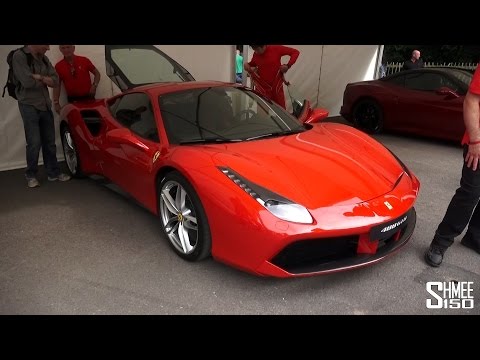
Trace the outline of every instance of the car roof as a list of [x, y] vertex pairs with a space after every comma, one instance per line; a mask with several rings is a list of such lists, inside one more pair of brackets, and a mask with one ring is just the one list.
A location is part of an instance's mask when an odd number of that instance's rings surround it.
[[381, 79], [384, 79], [402, 75], [415, 73], [418, 72], [441, 72], [445, 73], [450, 74], [454, 72], [462, 72], [466, 74], [472, 74], [472, 71], [466, 69], [454, 67], [443, 67], [440, 66], [436, 67], [426, 67], [417, 69], [405, 70], [391, 74]]

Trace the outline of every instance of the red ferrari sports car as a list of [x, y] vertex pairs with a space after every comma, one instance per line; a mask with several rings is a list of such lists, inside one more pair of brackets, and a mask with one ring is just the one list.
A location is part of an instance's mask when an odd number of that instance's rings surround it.
[[378, 262], [405, 245], [413, 233], [416, 221], [414, 205], [419, 191], [419, 180], [392, 152], [366, 134], [346, 125], [318, 122], [328, 114], [324, 109], [311, 109], [306, 100], [294, 115], [250, 89], [237, 84], [212, 81], [198, 82], [180, 65], [154, 46], [106, 45], [107, 74], [124, 92], [110, 98], [68, 105], [62, 110], [61, 133], [66, 162], [73, 176], [96, 174], [103, 176], [119, 186], [159, 218], [165, 236], [174, 251], [185, 260], [195, 261], [210, 257], [255, 275], [281, 277], [306, 276], [356, 268]]
[[463, 119], [463, 101], [472, 77], [472, 73], [466, 70], [450, 68], [423, 68], [413, 70], [403, 71], [377, 80], [360, 82], [348, 84], [345, 89], [340, 114], [358, 128], [369, 133], [377, 133], [383, 130], [389, 130], [429, 137], [460, 142], [465, 130]]

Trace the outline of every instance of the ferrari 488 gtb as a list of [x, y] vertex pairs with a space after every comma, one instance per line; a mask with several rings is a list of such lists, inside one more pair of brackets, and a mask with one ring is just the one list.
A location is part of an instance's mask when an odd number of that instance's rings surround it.
[[175, 252], [186, 260], [195, 261], [210, 257], [256, 275], [282, 277], [315, 275], [356, 268], [378, 262], [405, 245], [413, 233], [416, 221], [414, 205], [419, 191], [419, 180], [392, 152], [371, 137], [349, 126], [319, 121], [329, 114], [323, 109], [312, 109], [307, 101], [297, 101], [293, 115], [250, 89], [237, 84], [212, 81], [196, 82], [189, 72], [154, 46], [106, 45], [107, 73], [123, 92], [110, 98], [66, 105], [62, 111], [61, 134], [67, 165], [73, 176], [97, 174], [103, 176], [123, 189], [159, 218], [164, 235]]

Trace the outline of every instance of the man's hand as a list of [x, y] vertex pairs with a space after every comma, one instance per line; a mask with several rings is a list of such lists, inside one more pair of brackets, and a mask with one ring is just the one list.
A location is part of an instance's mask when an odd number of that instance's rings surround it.
[[42, 81], [43, 76], [39, 74], [32, 74], [32, 78], [38, 81]]
[[246, 62], [244, 68], [249, 74], [250, 72], [250, 74], [254, 72], [256, 68], [252, 67], [247, 63]]
[[286, 73], [289, 69], [288, 65], [284, 65], [286, 64], [282, 65], [281, 65], [279, 70], [283, 73]]
[[473, 145], [469, 145], [468, 151], [466, 156], [465, 159], [466, 164], [467, 162], [467, 167], [472, 167], [472, 171], [476, 171], [478, 166], [480, 155], [480, 144], [477, 144]]
[[57, 114], [60, 114], [61, 107], [59, 103], [54, 103], [54, 108]]

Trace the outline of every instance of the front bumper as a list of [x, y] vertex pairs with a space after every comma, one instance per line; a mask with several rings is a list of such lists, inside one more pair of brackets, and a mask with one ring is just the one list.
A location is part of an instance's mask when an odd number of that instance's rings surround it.
[[416, 222], [416, 210], [412, 207], [406, 214], [402, 215], [400, 219], [407, 217], [406, 221], [394, 229], [381, 239], [371, 238], [375, 234], [374, 227], [367, 233], [345, 236], [295, 241], [287, 246], [269, 261], [265, 262], [258, 271], [264, 275], [269, 275], [285, 277], [298, 276], [316, 275], [352, 269], [373, 264], [380, 261], [394, 253], [407, 243], [413, 233]]

